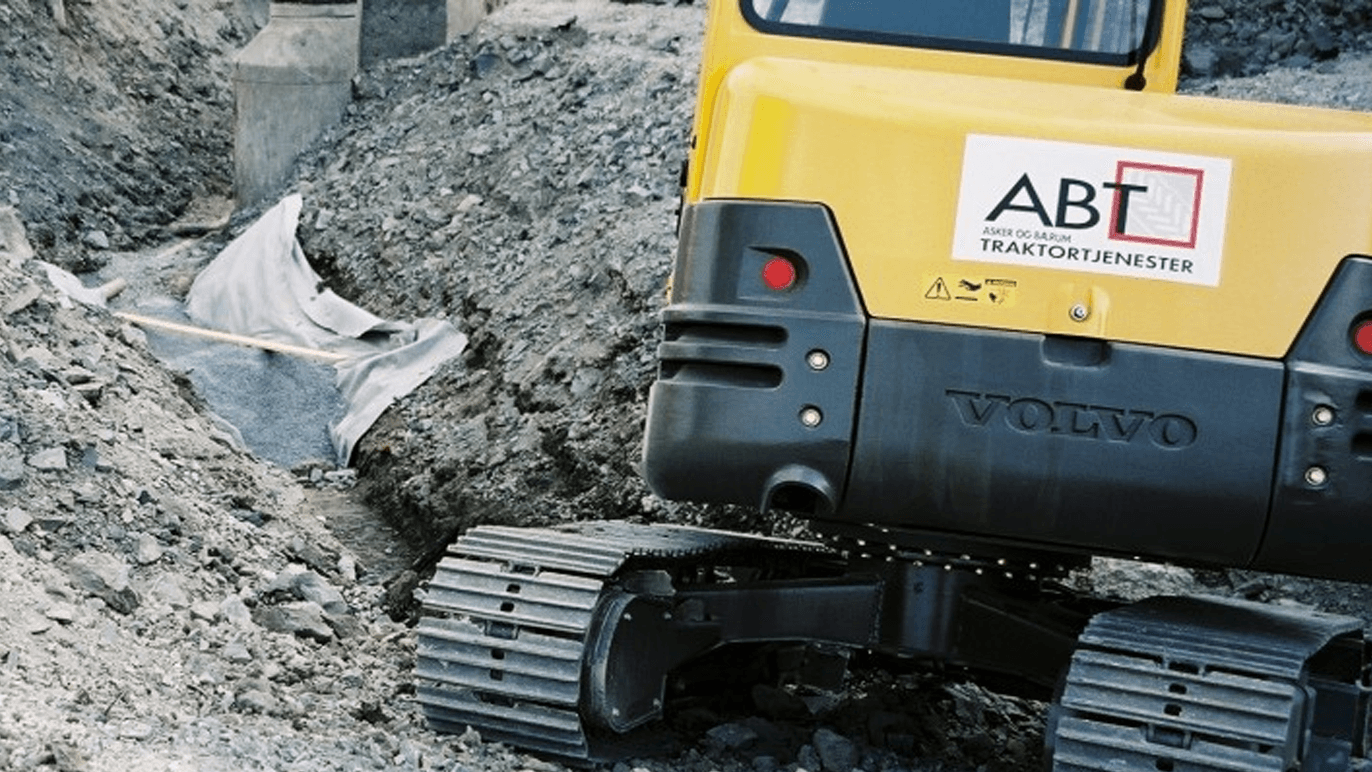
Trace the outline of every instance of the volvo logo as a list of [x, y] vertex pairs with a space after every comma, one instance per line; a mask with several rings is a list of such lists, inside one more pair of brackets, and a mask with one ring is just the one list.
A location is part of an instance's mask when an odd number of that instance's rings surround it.
[[990, 429], [1004, 427], [1019, 433], [1053, 435], [1125, 444], [1147, 443], [1170, 451], [1192, 446], [1198, 438], [1198, 427], [1195, 421], [1181, 414], [1122, 408], [950, 389], [945, 392], [952, 402], [959, 418], [967, 426]]

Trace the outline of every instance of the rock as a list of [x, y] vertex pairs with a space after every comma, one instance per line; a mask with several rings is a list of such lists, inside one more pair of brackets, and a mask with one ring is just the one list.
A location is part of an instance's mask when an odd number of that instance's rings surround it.
[[61, 741], [55, 741], [48, 745], [58, 772], [86, 772], [88, 765], [84, 754], [72, 743]]
[[358, 576], [358, 567], [356, 559], [350, 555], [342, 555], [339, 559], [337, 569], [340, 578], [345, 585], [351, 585], [356, 583]]
[[14, 295], [6, 300], [3, 306], [0, 306], [0, 315], [10, 316], [29, 307], [42, 296], [42, 290], [38, 285], [28, 281], [24, 286], [17, 291]]
[[1339, 53], [1340, 48], [1337, 39], [1328, 27], [1323, 24], [1317, 24], [1310, 32], [1313, 47], [1318, 59], [1330, 59], [1336, 57]]
[[291, 564], [277, 574], [266, 590], [269, 594], [275, 592], [288, 594], [298, 599], [314, 602], [327, 611], [335, 613], [344, 613], [348, 611], [348, 606], [340, 591], [316, 573], [298, 564]]
[[1203, 45], [1190, 46], [1184, 51], [1183, 66], [1189, 76], [1206, 78], [1215, 76], [1219, 59], [1218, 55], [1213, 48]]
[[165, 572], [160, 574], [148, 585], [146, 594], [149, 600], [172, 607], [174, 609], [184, 609], [190, 606], [190, 598], [184, 587], [182, 578], [175, 573]]
[[157, 562], [163, 557], [164, 551], [160, 544], [155, 537], [145, 533], [138, 536], [135, 542], [133, 551], [135, 561], [142, 566]]
[[89, 551], [80, 554], [71, 559], [68, 572], [73, 585], [90, 594], [100, 598], [115, 611], [128, 614], [138, 607], [140, 600], [137, 594], [129, 585], [129, 568], [123, 561], [101, 552]]
[[1133, 601], [1157, 594], [1169, 594], [1182, 595], [1197, 592], [1197, 585], [1194, 574], [1189, 570], [1182, 567], [1114, 558], [1097, 558], [1092, 561], [1090, 577], [1094, 592], [1099, 595]]
[[17, 209], [11, 205], [0, 207], [0, 257], [12, 264], [17, 265], [33, 257], [35, 253], [29, 241], [26, 229]]
[[333, 631], [337, 638], [342, 639], [354, 638], [365, 633], [366, 629], [363, 623], [353, 614], [326, 612], [324, 616], [325, 621]]
[[264, 715], [273, 714], [279, 710], [280, 702], [271, 692], [270, 684], [257, 679], [253, 679], [245, 683], [245, 688], [235, 696], [235, 707], [245, 712], [259, 713]]
[[65, 450], [59, 446], [42, 450], [30, 456], [27, 462], [30, 466], [41, 471], [63, 471], [68, 469], [67, 459]]
[[74, 386], [91, 383], [95, 379], [95, 375], [89, 370], [83, 367], [74, 367], [65, 368], [59, 375], [68, 384]]
[[3, 514], [3, 518], [0, 522], [0, 529], [9, 534], [19, 534], [26, 530], [33, 522], [33, 518], [24, 510], [16, 506], [8, 508]]
[[23, 629], [28, 633], [32, 635], [39, 635], [47, 632], [53, 628], [53, 621], [44, 616], [39, 616], [35, 614], [29, 614]]
[[290, 633], [322, 642], [327, 642], [333, 638], [332, 630], [324, 619], [324, 610], [315, 602], [303, 601], [275, 606], [258, 607], [252, 610], [252, 618], [259, 626], [274, 632]]
[[77, 616], [75, 607], [68, 603], [56, 603], [48, 607], [44, 614], [47, 618], [62, 624], [70, 624], [76, 620]]
[[854, 742], [830, 729], [821, 727], [817, 729], [812, 738], [812, 743], [824, 772], [851, 772], [860, 760], [858, 749]]
[[155, 731], [155, 727], [149, 723], [141, 721], [134, 721], [132, 722], [127, 722], [120, 727], [118, 731], [118, 736], [122, 739], [128, 739], [145, 741], [152, 737]]
[[[196, 651], [185, 658], [184, 671], [193, 684], [212, 686], [223, 683], [225, 679], [225, 669], [220, 659], [208, 653]], [[227, 646], [237, 642], [232, 641], [219, 651], [219, 657], [228, 659], [225, 653]]]
[[307, 566], [315, 571], [323, 573], [328, 571], [336, 564], [337, 556], [333, 555], [316, 545], [308, 542], [298, 536], [291, 539], [290, 550], [295, 557]]
[[95, 229], [85, 232], [82, 237], [82, 241], [85, 245], [97, 250], [108, 250], [111, 246], [108, 235], [102, 230]]
[[766, 684], [756, 684], [750, 692], [755, 707], [762, 716], [780, 720], [795, 720], [804, 718], [810, 715], [809, 708], [801, 698], [783, 689]]
[[0, 490], [15, 490], [24, 483], [26, 473], [22, 451], [15, 444], [8, 442], [0, 442]]
[[759, 736], [756, 731], [741, 723], [728, 723], [714, 727], [706, 732], [706, 744], [715, 749], [736, 751], [747, 747], [756, 742]]
[[1198, 16], [1209, 21], [1218, 21], [1226, 19], [1228, 15], [1224, 8], [1217, 4], [1202, 6], [1196, 12]]
[[297, 591], [303, 600], [314, 602], [328, 612], [336, 614], [348, 612], [348, 606], [340, 591], [317, 574], [313, 572], [308, 572], [297, 587]]
[[227, 643], [220, 652], [222, 657], [230, 662], [238, 664], [245, 664], [253, 661], [253, 655], [244, 643], [238, 639], [234, 639]]
[[251, 611], [240, 597], [235, 595], [225, 598], [219, 605], [220, 615], [230, 624], [239, 627], [251, 627], [254, 623]]
[[191, 618], [213, 623], [219, 618], [221, 614], [220, 605], [212, 601], [198, 601], [191, 604], [190, 609]]

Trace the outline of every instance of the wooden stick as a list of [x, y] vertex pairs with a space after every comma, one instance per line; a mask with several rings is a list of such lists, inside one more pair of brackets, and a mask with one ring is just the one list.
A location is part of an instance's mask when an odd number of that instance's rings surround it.
[[123, 312], [114, 312], [115, 317], [140, 326], [184, 335], [251, 347], [306, 358], [313, 358], [336, 362], [346, 359], [347, 355], [264, 340], [182, 324], [161, 319]]
[[121, 293], [127, 288], [127, 281], [121, 277], [113, 280], [97, 288], [97, 290], [107, 301]]

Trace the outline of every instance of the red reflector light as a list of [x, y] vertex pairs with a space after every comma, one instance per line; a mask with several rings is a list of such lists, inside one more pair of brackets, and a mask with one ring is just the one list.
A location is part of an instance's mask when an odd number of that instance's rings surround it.
[[1356, 323], [1353, 330], [1353, 340], [1355, 345], [1361, 353], [1368, 355], [1372, 355], [1372, 319], [1365, 319]]
[[797, 268], [789, 259], [779, 256], [774, 256], [763, 265], [762, 278], [765, 285], [772, 290], [781, 291], [789, 289], [795, 285], [797, 278]]

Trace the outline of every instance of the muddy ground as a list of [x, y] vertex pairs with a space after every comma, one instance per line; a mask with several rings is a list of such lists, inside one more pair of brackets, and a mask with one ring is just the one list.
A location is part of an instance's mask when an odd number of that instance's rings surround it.
[[[705, 9], [695, 4], [616, 4], [603, 0], [515, 0], [470, 36], [428, 56], [379, 66], [359, 75], [347, 119], [304, 158], [287, 188], [306, 199], [299, 237], [309, 259], [338, 293], [387, 318], [445, 317], [470, 336], [469, 351], [384, 415], [344, 471], [321, 463], [286, 469], [263, 461], [218, 423], [190, 377], [158, 363], [143, 332], [103, 311], [68, 300], [12, 237], [0, 259], [0, 588], [0, 768], [82, 770], [561, 769], [469, 736], [440, 737], [425, 729], [412, 700], [406, 569], [430, 547], [474, 522], [547, 523], [608, 516], [788, 532], [792, 527], [745, 510], [680, 505], [651, 497], [634, 470], [665, 282], [674, 246], [677, 172], [684, 155]], [[257, 213], [241, 212], [225, 230], [182, 242], [193, 221], [229, 194], [232, 114], [228, 58], [260, 24], [247, 4], [215, 0], [133, 0], [114, 6], [70, 1], [62, 30], [43, 1], [0, 5], [0, 205], [14, 205], [35, 257], [77, 272], [89, 285], [126, 277], [135, 288], [111, 301], [117, 311], [153, 294], [182, 297], [193, 275]], [[765, 698], [741, 711], [697, 710], [675, 722], [677, 747], [627, 762], [621, 771], [1036, 769], [1043, 708], [952, 678], [869, 669], [799, 718]], [[1223, 95], [1371, 109], [1368, 3], [1231, 1], [1193, 6], [1185, 88]], [[1106, 562], [1075, 580], [1112, 595], [1200, 590], [1306, 604], [1372, 617], [1363, 588], [1236, 572], [1197, 574], [1173, 568]]]

